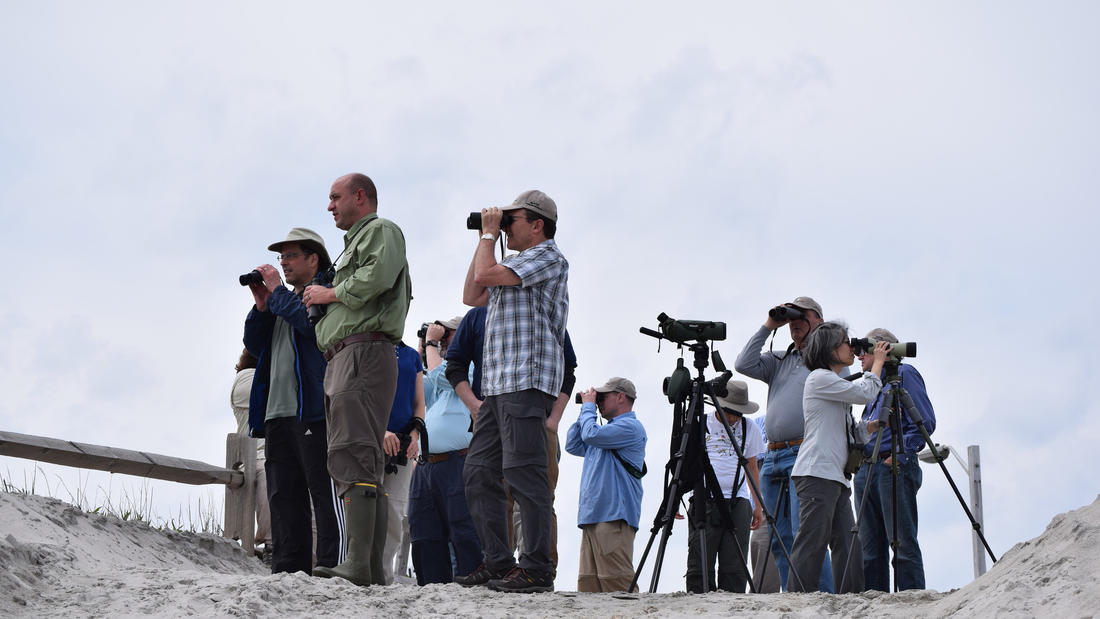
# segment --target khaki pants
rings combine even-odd
[[[603,592],[628,591],[635,572],[632,564],[633,546],[636,530],[623,520],[611,522],[583,525],[578,572],[578,592]]]
[[[397,383],[397,362],[392,343],[384,341],[355,342],[336,354],[327,364],[324,382],[328,436],[328,470],[336,486],[338,495],[342,497],[357,483],[369,483],[382,489],[385,457],[382,446]]]

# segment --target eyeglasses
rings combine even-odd
[[[308,255],[307,252],[292,252],[288,253],[283,253],[278,255],[277,258],[280,262],[283,261],[289,261],[304,255]]]

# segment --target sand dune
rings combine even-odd
[[[750,595],[725,594],[689,595],[681,593],[628,595],[559,593],[516,596],[447,585],[360,588],[343,581],[314,579],[303,575],[272,575],[232,542],[206,535],[158,531],[142,524],[84,512],[58,500],[30,495],[0,493],[0,616],[349,616],[427,617],[456,615],[490,617],[680,617],[706,615],[773,617],[845,616],[904,617],[924,616],[1005,617],[1090,617],[1100,612],[1100,497],[1092,505],[1057,516],[1041,536],[1013,547],[984,577],[950,593],[923,591],[895,594],[867,593],[856,595],[794,594]]]

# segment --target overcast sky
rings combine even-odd
[[[422,3],[367,8],[364,3],[5,3],[0,28],[0,240],[15,265],[0,311],[0,429],[223,463],[225,434],[235,429],[228,398],[251,296],[235,277],[275,257],[264,248],[298,225],[319,231],[335,256],[343,240],[325,209],[331,180],[352,170],[368,173],[379,186],[380,214],[397,222],[406,234],[415,299],[405,328],[408,342],[421,322],[462,314],[461,286],[477,235],[463,229],[466,214],[538,187],[559,205],[558,244],[571,263],[569,329],[577,348],[581,387],[621,374],[639,385],[638,415],[650,432],[639,558],[660,499],[672,409],[659,391],[679,353],[637,332],[663,310],[674,317],[726,321],[730,338],[717,346],[729,364],[772,306],[808,294],[860,336],[880,325],[920,345],[917,359],[939,419],[935,440],[959,447],[981,445],[987,537],[997,555],[1041,532],[1053,515],[1094,501],[1098,488],[1091,449],[1100,433],[1092,367],[1098,345],[1095,229],[1100,157],[1098,5],[1089,2],[755,3]],[[929,586],[945,591],[973,578],[968,521],[938,468],[925,467],[919,520]],[[167,519],[222,491],[41,467],[55,493],[151,488],[156,510]],[[561,529],[558,589],[575,589],[577,459],[564,453],[556,503]],[[686,532],[677,524],[660,590],[682,589]],[[17,483],[34,478],[34,462],[3,457],[0,474]],[[751,399],[766,403],[766,385],[750,380]],[[950,472],[966,493],[966,474],[952,462]],[[561,433],[579,412],[570,406]]]

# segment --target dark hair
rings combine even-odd
[[[843,340],[847,339],[847,326],[842,323],[830,321],[820,324],[808,336],[806,345],[802,352],[805,365],[811,371],[818,369],[830,369],[837,361],[835,350]]]
[[[361,190],[365,190],[368,201],[377,208],[378,202],[377,190],[373,181],[366,175],[359,173],[347,174],[347,187],[348,191],[354,194]]]
[[[321,273],[328,269],[331,265],[331,263],[326,256],[313,248],[301,243],[299,245],[301,250],[306,256],[313,255],[318,255],[317,273]]]
[[[545,238],[550,239],[554,238],[556,231],[556,222],[547,217],[529,209],[525,208],[526,217],[529,221],[542,220],[544,224],[543,229],[543,234]]]
[[[238,362],[235,366],[236,371],[239,372],[245,369],[257,367],[258,359],[246,349],[243,349]]]

